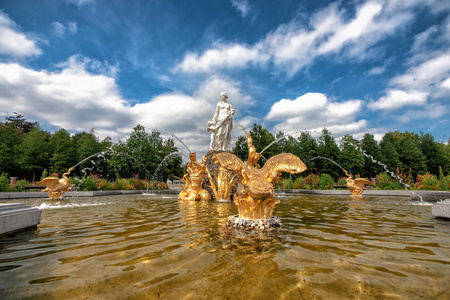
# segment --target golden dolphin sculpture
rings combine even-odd
[[[210,195],[208,191],[202,188],[201,183],[203,178],[205,174],[206,168],[205,164],[197,162],[196,157],[196,153],[189,153],[190,161],[187,167],[187,174],[184,175],[182,179],[185,183],[183,189],[178,196],[178,200],[186,200],[190,201],[205,200],[210,200]]]
[[[223,152],[214,155],[213,158],[216,163],[220,164],[222,168],[237,172],[242,188],[234,195],[234,200],[238,208],[239,218],[246,219],[268,219],[272,218],[273,209],[279,201],[274,199],[274,188],[272,182],[280,176],[283,171],[291,174],[300,173],[307,169],[304,163],[295,155],[288,153],[284,153],[271,157],[261,169],[258,168],[257,161],[261,155],[255,152],[250,135],[247,134],[247,140],[249,147],[249,159],[245,163],[232,153]]]
[[[67,176],[76,167],[72,167],[67,171],[69,172],[64,173],[61,179],[57,177],[47,177],[36,184],[39,186],[46,186],[46,189],[42,190],[44,192],[48,192],[49,198],[47,199],[63,199],[63,195],[65,191],[68,191],[71,185]]]

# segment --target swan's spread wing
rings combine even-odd
[[[359,187],[364,188],[365,185],[370,185],[373,183],[367,179],[363,178],[358,178],[353,181],[355,181],[355,185],[357,185]]]
[[[59,183],[59,178],[55,177],[47,177],[36,184],[39,186],[46,186],[47,188],[52,189],[58,185]]]
[[[265,175],[269,181],[272,181],[279,176],[281,172],[285,172],[293,174],[300,173],[307,169],[306,165],[296,156],[292,154],[288,153],[281,153],[270,158],[261,170]]]

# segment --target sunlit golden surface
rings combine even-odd
[[[218,153],[213,156],[215,163],[220,164],[221,168],[236,172],[241,187],[234,196],[234,201],[237,207],[239,218],[244,219],[271,219],[273,210],[279,201],[274,198],[274,191],[273,182],[279,178],[283,172],[294,174],[301,173],[307,169],[306,165],[295,155],[288,153],[282,153],[269,158],[262,168],[257,164],[262,155],[256,152],[255,147],[252,143],[252,139],[250,134],[246,134],[246,138],[249,152],[248,158],[245,163],[234,154],[227,152]]]
[[[258,299],[450,299],[450,222],[433,219],[430,206],[416,204],[404,198],[383,198],[365,197],[363,201],[344,197],[308,196],[277,196],[281,201],[274,212],[285,225],[284,231],[272,236],[257,235],[246,237],[241,231],[231,232],[224,226],[228,216],[238,212],[234,203],[178,201],[176,196],[161,196],[139,195],[92,198],[74,198],[68,201],[22,200],[6,201],[23,203],[43,209],[42,220],[37,230],[21,232],[9,237],[0,239],[0,295],[6,299]]]
[[[68,191],[71,185],[69,181],[69,178],[67,177],[70,173],[75,167],[74,165],[73,167],[69,168],[68,172],[64,173],[61,179],[57,177],[47,177],[37,183],[38,186],[46,186],[46,188],[41,191],[46,192],[47,192],[49,196],[48,200],[63,199],[63,194],[67,191]]]

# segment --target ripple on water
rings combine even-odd
[[[29,201],[43,210],[41,223],[36,230],[21,232],[0,240],[0,284],[7,298],[69,299],[92,298],[153,298],[182,299],[188,298],[209,299],[243,299],[266,298],[298,299],[395,298],[419,298],[448,299],[450,294],[446,287],[450,273],[450,226],[435,221],[428,206],[414,204],[401,198],[373,198],[356,201],[347,197],[283,196],[275,211],[285,225],[284,229],[272,234],[236,231],[224,227],[228,216],[236,214],[236,208],[233,203],[178,202],[175,196],[164,198],[157,196],[135,195],[80,199],[56,203]]]

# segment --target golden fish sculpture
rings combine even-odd
[[[208,191],[202,188],[201,183],[204,176],[206,168],[205,164],[197,162],[196,157],[196,153],[189,153],[190,162],[187,166],[187,174],[184,175],[182,179],[185,183],[183,189],[180,193],[178,197],[179,200],[186,200],[190,201],[205,200],[209,200],[211,199],[210,195]]]
[[[255,151],[250,135],[247,133],[247,141],[249,149],[249,158],[245,163],[235,155],[227,152],[219,153],[214,155],[214,161],[227,170],[234,171],[238,174],[239,180],[242,186],[239,191],[235,194],[234,199],[238,209],[239,218],[244,219],[271,219],[275,205],[281,201],[274,199],[274,192],[273,181],[279,177],[283,171],[292,174],[300,173],[306,170],[305,164],[295,155],[288,153],[279,154],[270,158],[262,168],[256,164],[261,155]]]
[[[346,186],[349,191],[350,191],[351,195],[351,197],[358,197],[356,198],[362,197],[362,194],[365,189],[366,184],[367,185],[371,185],[372,183],[367,179],[363,178],[359,178],[353,179],[351,174],[350,173],[349,175],[347,171],[345,171],[347,177],[346,180]]]
[[[63,196],[64,192],[69,191],[69,188],[71,185],[69,181],[69,178],[67,177],[70,173],[75,167],[71,167],[68,171],[69,172],[64,173],[61,179],[57,177],[47,177],[36,184],[39,186],[46,186],[46,189],[42,190],[43,192],[47,192],[49,196],[48,200],[49,199],[63,199]]]

